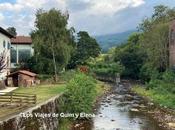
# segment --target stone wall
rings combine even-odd
[[[60,118],[47,117],[49,118],[34,117],[36,116],[27,118],[26,117],[22,117],[21,114],[17,114],[19,115],[15,115],[5,120],[1,121],[0,122],[0,130],[58,130],[59,121],[57,120]],[[33,115],[37,113],[59,113],[59,100],[60,96],[56,96],[43,103],[38,105],[23,112],[22,113],[26,114],[33,113],[30,115]]]

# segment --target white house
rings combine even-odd
[[[11,43],[10,39],[13,38],[13,35],[12,35],[6,31],[6,30],[1,27],[0,28],[0,55],[4,55],[5,56],[4,60],[5,58],[5,64],[6,64],[4,69],[2,70],[0,70],[0,80],[4,80],[6,77],[10,72],[10,53]]]
[[[18,65],[22,63],[25,63],[33,54],[34,50],[32,46],[32,41],[31,37],[25,36],[16,36],[16,37],[11,39],[11,68],[16,68],[17,66]]]

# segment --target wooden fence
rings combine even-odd
[[[19,103],[20,105],[25,104],[36,104],[37,100],[37,96],[33,94],[19,93],[11,92],[9,93],[0,93],[0,103]]]

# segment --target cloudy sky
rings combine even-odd
[[[175,5],[175,0],[0,0],[0,27],[6,28],[10,26],[14,26],[16,28],[19,35],[28,35],[34,27],[35,15],[37,9],[42,8],[48,10],[51,8],[56,8],[62,10],[63,12],[68,11],[70,15],[69,26],[73,26],[77,31],[82,30],[88,31],[92,35],[113,34],[111,33],[123,32],[129,30],[135,29],[144,17],[152,15],[153,7],[161,4],[171,6]]]

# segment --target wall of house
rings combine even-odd
[[[16,62],[11,63],[11,68],[15,68],[17,63],[18,64],[20,63],[19,59],[20,61],[19,51],[22,50],[26,50],[30,51],[31,56],[32,56],[34,52],[34,48],[33,50],[32,45],[20,44],[13,44],[11,45],[12,49],[16,50]]]
[[[172,22],[170,26],[169,43],[169,63],[171,68],[174,68],[175,66],[175,20],[173,21]]]
[[[49,118],[50,117],[45,118],[39,117],[23,117],[22,114],[18,114],[8,118],[2,121],[0,121],[0,130],[58,130],[59,122],[59,117],[53,117],[53,116]],[[22,112],[24,116],[25,115],[34,115],[38,113],[43,114],[50,114],[48,113],[55,114],[53,113],[59,114],[60,109],[59,107],[60,95],[57,96],[52,98],[45,102],[34,107],[29,109],[29,110]]]
[[[37,79],[35,77],[27,76],[29,75],[19,74],[18,79],[19,79],[18,82],[19,87],[20,86],[26,87],[33,86],[31,85],[35,83],[33,82]]]
[[[0,74],[0,80],[1,80],[5,79],[7,74],[9,73],[10,69],[10,46],[9,48],[8,43],[11,44],[10,42],[10,38],[9,38],[3,34],[1,32],[0,35],[0,53],[4,52],[5,49],[6,55],[6,59],[8,64],[7,67],[3,72],[3,73]],[[5,46],[4,48],[3,43],[5,40]]]

